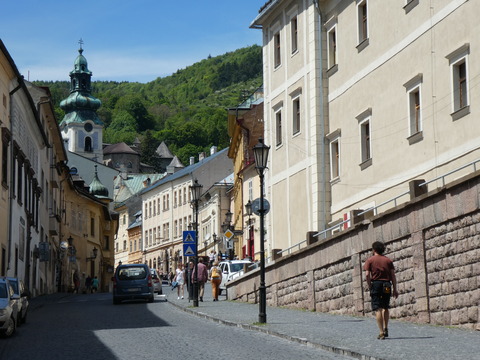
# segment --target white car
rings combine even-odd
[[[253,262],[249,260],[227,260],[219,263],[219,266],[222,272],[222,280],[220,286],[220,293],[227,288],[225,285],[229,280],[230,281],[244,274],[244,267],[249,266],[253,264]]]
[[[14,291],[9,282],[6,278],[0,278],[0,334],[7,337],[11,336],[15,332],[19,318],[18,309],[18,303],[19,297],[13,293]]]

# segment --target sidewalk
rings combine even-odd
[[[177,291],[164,286],[163,290],[169,303],[187,312],[225,325],[236,326],[251,330],[263,332],[290,340],[360,359],[460,359],[464,360],[480,359],[480,331],[471,331],[452,328],[428,325],[420,325],[399,321],[391,320],[389,326],[390,337],[384,340],[377,340],[378,329],[373,315],[356,317],[340,315],[334,315],[281,308],[267,307],[267,324],[263,325],[258,324],[259,305],[255,304],[227,301],[225,295],[220,296],[220,301],[216,302],[212,301],[210,284],[206,284],[204,302],[199,302],[199,307],[193,308],[193,302],[188,302],[188,294],[185,290],[185,299],[177,300]]]

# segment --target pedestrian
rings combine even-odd
[[[192,277],[194,266],[194,262],[190,260],[186,266],[185,267],[185,281],[187,288],[188,295],[189,301],[193,300],[193,286]]]
[[[212,266],[214,261],[215,261],[216,255],[215,251],[212,249],[209,255],[209,267],[211,267]]]
[[[373,255],[365,262],[364,267],[366,274],[366,279],[370,292],[372,309],[376,314],[376,320],[380,333],[377,338],[382,340],[389,336],[388,330],[389,314],[389,304],[392,293],[395,298],[398,297],[396,277],[393,262],[391,259],[383,255],[385,251],[385,246],[383,242],[377,241],[372,244]]]
[[[173,280],[175,276],[176,275],[172,272],[174,271],[170,271],[168,278],[170,286],[171,285],[172,285]]]
[[[96,292],[98,289],[99,285],[99,281],[96,275],[92,280],[91,285],[92,289],[92,293]]]
[[[86,293],[92,292],[91,291],[91,287],[92,279],[90,275],[88,275],[85,281]]]
[[[218,301],[219,289],[222,279],[222,273],[217,261],[214,261],[210,270],[209,277],[211,281],[213,301]]]
[[[73,276],[74,288],[74,293],[78,294],[79,293],[80,283],[80,278],[77,271],[75,271]]]
[[[177,295],[178,295],[177,299],[180,299],[180,295],[182,300],[183,298],[184,300],[184,276],[183,263],[179,263],[177,268],[176,270],[176,274],[173,281],[177,282]]]
[[[196,276],[195,269],[193,270],[192,277],[192,281],[194,284],[196,279],[199,293],[199,298],[201,302],[203,302],[204,288],[206,281],[207,283],[208,277],[208,271],[207,266],[202,262],[204,261],[202,257],[199,257],[198,260],[197,268],[198,272],[198,276]]]

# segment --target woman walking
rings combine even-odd
[[[176,274],[174,280],[178,284],[177,287],[177,292],[178,298],[176,299],[180,299],[180,295],[182,300],[184,297],[184,280],[185,280],[183,268],[183,264],[179,262],[178,267],[176,270]]]
[[[212,293],[213,301],[218,301],[219,289],[222,279],[222,274],[221,270],[218,265],[218,261],[214,261],[212,267],[211,266],[209,277],[211,281],[212,289]]]

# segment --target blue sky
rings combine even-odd
[[[28,80],[68,80],[79,46],[78,39],[83,39],[84,54],[93,73],[92,80],[130,81],[147,82],[166,76],[208,57],[220,55],[244,47],[256,44],[261,45],[261,30],[248,28],[266,0],[104,0],[64,1],[52,0],[4,0],[1,5],[0,22],[0,36],[22,75]]]

